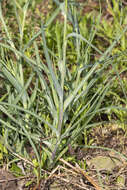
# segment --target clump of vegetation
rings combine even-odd
[[[46,169],[50,171],[56,166],[62,157],[67,161],[78,162],[75,156],[68,156],[68,150],[82,146],[88,147],[93,145],[93,139],[89,139],[89,134],[92,129],[97,127],[106,123],[114,123],[121,124],[122,128],[126,131],[126,125],[125,121],[126,115],[126,105],[127,99],[126,92],[127,88],[126,81],[126,48],[127,44],[126,35],[127,28],[126,23],[126,6],[118,1],[107,2],[107,16],[103,10],[103,6],[99,0],[96,6],[97,10],[93,9],[87,12],[80,10],[83,4],[76,1],[70,1],[66,0],[63,2],[55,1],[49,2],[46,8],[45,2],[25,0],[21,2],[17,0],[13,0],[4,5],[0,1],[0,19],[1,25],[0,48],[0,114],[0,164],[7,163],[11,170],[19,176],[30,172],[32,167],[32,171],[37,178],[38,184],[43,175],[42,171]],[[22,161],[28,164],[23,166],[21,171],[18,164]],[[45,5],[45,10],[41,10],[41,4]],[[2,6],[6,7],[6,15],[2,7]]]

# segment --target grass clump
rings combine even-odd
[[[46,168],[51,169],[57,164],[58,160],[62,157],[66,159],[66,154],[68,150],[68,145],[74,145],[80,142],[87,143],[87,132],[91,128],[97,127],[106,121],[96,119],[103,113],[108,114],[110,122],[112,119],[112,113],[116,114],[118,118],[122,117],[121,122],[127,109],[118,106],[126,103],[126,95],[125,91],[126,87],[125,81],[121,79],[121,75],[126,72],[126,67],[124,61],[126,45],[126,34],[127,28],[124,24],[125,20],[120,21],[119,18],[125,13],[118,11],[115,3],[113,8],[108,4],[110,10],[113,16],[114,22],[111,28],[107,20],[101,20],[102,13],[100,11],[97,16],[92,17],[89,13],[79,19],[77,8],[75,2],[71,2],[67,0],[64,2],[54,1],[55,5],[51,4],[56,8],[51,10],[53,14],[49,14],[45,22],[41,18],[37,24],[37,32],[34,28],[35,20],[32,24],[27,22],[27,14],[30,8],[36,5],[35,1],[24,1],[23,4],[15,0],[10,3],[13,8],[11,12],[13,13],[12,18],[16,21],[14,26],[16,32],[11,29],[9,22],[9,18],[3,17],[0,1],[0,17],[2,25],[3,36],[1,37],[0,46],[1,57],[0,64],[0,75],[2,82],[2,89],[0,100],[0,111],[1,143],[7,149],[2,154],[10,152],[19,159],[17,159],[9,154],[7,160],[17,162],[22,159],[34,166],[34,172],[37,176],[39,181],[42,175],[41,170]],[[104,45],[99,42],[100,38],[105,40]],[[119,13],[118,21],[115,16],[116,12]],[[122,94],[122,98],[120,98],[119,89]],[[119,88],[116,80],[117,78],[119,81]],[[111,100],[114,96],[118,99]],[[116,32],[112,33],[115,27]],[[112,89],[116,87],[116,92]],[[61,20],[58,19],[61,14]],[[88,21],[90,22],[88,27]]]

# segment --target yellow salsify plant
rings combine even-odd
[[[3,27],[6,33],[7,41],[5,42],[0,42],[1,53],[3,51],[3,57],[6,56],[6,50],[13,53],[16,58],[16,65],[13,59],[7,60],[2,58],[0,62],[0,73],[8,83],[6,84],[7,88],[7,93],[5,97],[0,100],[0,110],[6,117],[0,118],[0,126],[5,129],[5,145],[9,145],[9,137],[13,145],[17,143],[18,146],[12,148],[12,152],[16,151],[31,161],[39,173],[37,178],[41,178],[41,169],[47,167],[49,168],[54,166],[60,158],[64,156],[68,149],[68,145],[75,143],[78,137],[83,131],[96,126],[102,122],[93,123],[92,121],[95,116],[102,111],[114,109],[114,107],[102,107],[102,104],[107,93],[116,77],[117,76],[112,76],[110,72],[105,74],[105,69],[121,54],[110,57],[112,50],[127,30],[127,26],[123,29],[122,33],[118,35],[111,45],[103,52],[96,47],[92,43],[96,33],[93,29],[92,33],[87,40],[80,32],[80,29],[78,25],[78,19],[75,5],[67,0],[64,2],[55,1],[57,5],[56,9],[48,19],[46,23],[41,22],[41,26],[38,32],[33,35],[25,45],[24,42],[24,30],[27,11],[30,1],[27,1],[23,8],[22,20],[18,14],[17,1],[13,0],[14,9],[19,29],[19,48],[16,48],[15,44],[11,38],[8,28],[5,23],[2,15],[2,11],[0,8],[0,17],[2,21]],[[57,21],[55,31],[56,32],[54,52],[48,48],[48,38],[47,36],[50,31],[50,27],[54,24],[57,16],[61,11],[64,18],[64,22],[62,28]],[[100,54],[99,60],[91,64],[86,58],[90,56],[89,49],[93,50]],[[75,64],[70,63],[68,57],[71,47],[73,45],[73,54],[76,58]],[[35,158],[30,158],[30,157],[26,150],[26,143],[34,150]],[[105,77],[103,81],[94,92],[93,88],[96,86],[103,73],[104,73]],[[44,47],[39,49],[37,38],[41,36],[42,40],[41,45]],[[32,45],[33,51],[32,50],[33,56],[27,56],[30,54],[29,49]],[[71,27],[68,21],[71,22],[72,26],[71,32],[68,32],[68,27]],[[100,14],[97,19],[97,24],[100,25]],[[41,50],[45,61],[43,62],[40,55]],[[86,48],[82,49],[82,43]],[[85,64],[84,62],[83,53],[85,56]],[[27,74],[30,69],[31,72]]]

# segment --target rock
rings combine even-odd
[[[121,166],[122,164],[122,162],[116,158],[113,157],[113,158],[106,156],[95,156],[97,157],[90,159],[92,160],[87,161],[88,166],[94,166],[96,170],[97,169],[98,171],[103,170],[111,171],[117,166]]]

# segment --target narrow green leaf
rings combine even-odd
[[[53,83],[56,90],[58,94],[60,101],[62,99],[63,95],[62,89],[56,77],[52,67],[52,63],[49,55],[46,43],[45,36],[44,32],[43,25],[42,25],[41,29],[42,27],[42,32],[43,46],[45,54],[45,55],[47,62],[51,77],[52,77]]]

